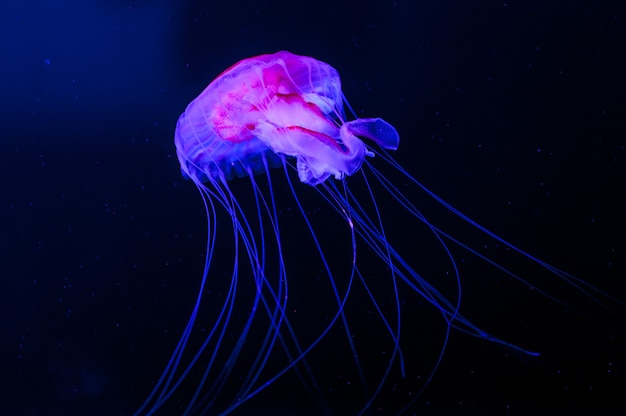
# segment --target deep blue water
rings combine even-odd
[[[620,298],[626,300],[626,59],[626,13],[620,1],[584,2],[345,1],[292,2],[244,1],[44,1],[2,2],[0,9],[1,174],[0,201],[0,415],[130,415],[140,405],[165,364],[185,324],[201,277],[206,236],[204,210],[195,186],[181,177],[173,142],[175,122],[188,103],[221,71],[242,58],[283,49],[329,62],[342,76],[344,93],[359,116],[383,117],[397,128],[402,139],[396,158],[419,180],[456,207],[514,244]],[[606,311],[557,280],[522,269],[573,309],[567,309],[492,271],[477,268],[464,273],[464,311],[492,333],[542,353],[541,358],[519,356],[506,349],[454,332],[439,372],[410,411],[428,414],[528,414],[541,411],[562,414],[587,410],[614,412],[625,409],[626,359],[624,308],[614,304]],[[417,357],[407,376],[418,378],[438,347],[436,317],[423,306],[406,307],[405,322],[417,323],[405,355]],[[296,381],[262,395],[240,414],[305,414],[306,394]],[[392,414],[397,396],[383,396],[372,414]],[[349,413],[352,397],[332,397],[335,414]],[[319,365],[318,372],[330,375],[336,363],[329,346],[327,366]],[[405,390],[415,389],[408,380],[391,379]],[[434,207],[432,217],[446,217]]]

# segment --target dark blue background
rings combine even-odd
[[[624,300],[626,271],[626,183],[626,34],[623,1],[542,1],[349,1],[55,1],[3,1],[0,6],[0,171],[3,181],[0,191],[0,415],[132,414],[149,390],[181,333],[200,279],[205,233],[202,203],[192,184],[181,177],[173,143],[174,123],[187,104],[221,71],[242,58],[284,49],[331,63],[342,76],[345,95],[359,115],[383,117],[397,127],[402,139],[396,158],[417,178],[449,202],[510,241]],[[467,313],[497,334],[544,353],[540,360],[527,359],[469,337],[456,334],[433,382],[414,406],[416,412],[525,414],[540,410],[553,414],[585,409],[624,410],[625,366],[624,308],[615,305],[607,312],[559,285],[555,296],[592,317],[584,318],[502,277],[467,272],[465,280]],[[298,415],[297,402],[280,400],[255,402],[258,409],[272,407]],[[382,401],[380,414],[390,414],[399,405]],[[409,311],[404,322],[419,321],[423,310]],[[511,313],[500,313],[500,304],[516,304]],[[408,368],[410,377],[424,371]]]

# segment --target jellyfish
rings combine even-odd
[[[337,363],[337,377],[343,377],[344,365],[352,369],[350,378],[341,382],[359,391],[351,413],[362,414],[375,405],[379,396],[385,394],[391,374],[409,378],[411,355],[402,342],[411,336],[412,323],[403,319],[403,311],[413,306],[404,302],[405,294],[437,316],[441,326],[431,367],[424,373],[422,385],[392,411],[399,412],[413,404],[436,372],[453,330],[532,357],[538,353],[493,335],[462,314],[462,274],[456,249],[521,282],[524,278],[453,235],[424,215],[414,199],[417,191],[482,235],[573,285],[580,287],[578,279],[526,253],[464,215],[417,181],[389,153],[399,148],[400,136],[391,124],[380,118],[356,118],[342,92],[339,74],[332,66],[313,58],[283,51],[242,60],[220,74],[186,109],[176,125],[175,144],[183,176],[193,182],[201,194],[207,217],[207,242],[204,269],[189,320],[165,369],[137,414],[152,414],[174,403],[179,414],[227,414],[254,404],[255,400],[278,386],[299,386],[319,409],[319,414],[332,414],[334,384],[318,374],[320,360]],[[389,216],[418,224],[432,238],[445,264],[445,283],[420,270],[423,259],[413,255],[417,236],[392,233]],[[362,344],[383,343],[378,357],[362,357]],[[323,297],[298,288],[302,282],[326,288]],[[386,290],[373,289],[373,281],[385,281]],[[258,408],[248,407],[247,414],[263,414]],[[229,255],[228,268],[216,265]],[[210,288],[220,284],[221,294]],[[375,329],[362,328],[371,322]]]

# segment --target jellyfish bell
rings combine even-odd
[[[411,330],[411,323],[401,319],[401,291],[410,293],[432,308],[444,323],[439,350],[427,375],[394,411],[405,409],[417,400],[439,365],[452,329],[529,356],[538,354],[483,330],[461,312],[461,271],[450,246],[454,246],[510,277],[525,283],[524,277],[504,267],[427,218],[412,199],[413,192],[421,192],[474,230],[588,295],[598,295],[594,288],[512,245],[458,211],[418,182],[390,156],[388,150],[397,150],[400,136],[393,126],[380,118],[347,119],[339,74],[330,65],[312,58],[283,51],[242,60],[219,75],[185,110],[177,122],[175,144],[183,176],[192,180],[203,198],[208,221],[205,266],[197,296],[188,323],[166,367],[137,415],[152,414],[172,403],[184,403],[176,414],[228,414],[246,405],[294,372],[324,413],[332,413],[325,394],[324,380],[318,380],[315,363],[308,360],[332,330],[340,327],[363,393],[353,409],[356,414],[370,408],[384,391],[391,373],[409,374],[401,334]],[[381,205],[395,202],[393,216],[423,225],[435,241],[449,267],[455,290],[442,290],[435,278],[420,274],[417,258],[398,248],[408,239],[392,239]],[[317,271],[328,284],[328,298],[312,300],[330,311],[315,329],[297,326],[300,318],[290,304],[290,281],[302,279],[301,275],[294,276],[293,265],[287,256],[297,250],[305,251],[304,258],[317,258]],[[348,311],[349,296],[358,285],[361,289],[355,303],[369,305],[368,321],[377,321],[381,332],[368,335],[364,343],[387,342],[386,361],[373,372],[360,358]],[[214,253],[222,238],[217,233],[218,223],[232,226],[233,261],[228,272],[231,277],[217,310],[209,320],[199,321],[211,279],[223,279],[224,272],[215,265]],[[316,223],[302,199],[299,181],[319,197],[315,205],[330,207],[328,214],[344,223],[343,229],[323,229],[326,220]],[[287,239],[282,206],[286,197],[273,187],[279,178],[308,238]],[[383,271],[376,271],[375,281],[387,280],[392,291],[390,299],[381,300],[382,295],[369,286],[363,261],[378,261]],[[341,252],[334,246],[346,243],[348,267],[340,267],[327,253]],[[235,189],[236,178],[246,178],[252,199],[241,200]],[[347,184],[350,176],[360,179],[361,194]],[[402,179],[403,187],[398,186],[385,172],[392,171]],[[333,246],[327,248],[324,233],[330,234]],[[200,340],[195,345],[190,341],[194,335]],[[242,294],[244,286],[254,293]],[[335,236],[347,233],[344,241]],[[173,400],[178,393],[186,399]],[[259,176],[268,180],[263,186]],[[291,180],[295,170],[298,180]],[[412,186],[411,195],[404,188]]]
[[[201,182],[208,176],[215,177],[223,172],[227,179],[233,176],[243,176],[248,166],[256,166],[257,173],[262,169],[260,159],[271,154],[296,158],[299,178],[302,182],[313,185],[323,182],[330,176],[340,179],[353,174],[360,168],[366,155],[374,156],[357,136],[365,137],[388,149],[396,149],[400,138],[393,126],[381,119],[359,119],[346,122],[339,73],[329,65],[309,57],[297,56],[285,51],[264,55],[242,61],[225,71],[191,102],[178,121],[175,137],[178,156],[184,174]]]

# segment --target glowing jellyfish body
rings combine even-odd
[[[364,136],[389,149],[396,149],[400,137],[392,126],[380,119],[360,119],[346,123],[343,108],[340,79],[336,70],[327,64],[308,57],[297,56],[285,51],[244,60],[231,67],[210,84],[198,98],[191,102],[178,121],[175,140],[182,171],[196,182],[216,180],[222,175],[226,178],[247,175],[250,168],[256,173],[264,170],[262,159],[278,155],[296,157],[299,180],[312,186],[322,182],[331,175],[338,179],[354,174],[361,166],[367,152],[365,144],[354,135]]]
[[[406,186],[420,191],[504,246],[567,280],[565,274],[515,248],[473,222],[423,187],[393,160],[384,149],[397,149],[400,139],[394,127],[379,118],[347,121],[338,71],[323,62],[284,51],[243,60],[222,73],[189,105],[177,123],[175,141],[182,172],[196,184],[205,202],[208,221],[208,240],[205,268],[200,290],[187,327],[165,371],[138,414],[152,414],[192,387],[185,400],[184,413],[227,414],[252,401],[294,373],[326,413],[330,407],[324,398],[330,389],[316,377],[314,352],[333,328],[341,327],[344,333],[343,341],[356,368],[354,384],[361,385],[363,395],[353,412],[368,409],[385,389],[390,372],[406,373],[401,333],[411,326],[402,321],[399,290],[411,291],[432,306],[445,322],[444,334],[440,339],[440,351],[427,375],[435,372],[452,328],[528,354],[535,354],[498,339],[481,330],[459,312],[461,296],[459,270],[448,244],[456,245],[518,279],[517,275],[503,268],[428,221],[407,196]],[[393,214],[405,221],[423,223],[444,254],[457,291],[445,294],[415,270],[421,266],[397,248],[408,239],[391,241],[379,206],[391,201],[397,208]],[[299,270],[287,256],[307,243],[306,257],[316,258],[319,266],[315,272],[330,287],[328,299],[315,299],[329,311],[314,330],[301,323],[290,300],[289,287],[311,276],[307,271]],[[386,341],[389,348],[384,365],[371,373],[358,357],[359,346],[350,329],[350,319],[377,321],[382,329],[363,342]],[[383,307],[382,295],[370,289],[363,260],[381,262],[384,272],[376,272],[375,280],[388,279],[392,294]],[[232,267],[226,272],[215,268],[214,250],[225,241],[233,245]],[[358,303],[369,305],[369,316],[350,318],[346,310],[353,287],[360,286]],[[323,206],[330,208],[325,215],[341,220],[336,229],[324,230],[310,210]],[[287,204],[291,214],[299,217],[307,236],[300,231],[295,238],[283,223]],[[231,276],[222,297],[206,299],[211,279],[222,279]],[[345,253],[347,267],[340,268],[328,255],[332,252]],[[247,182],[248,198],[245,204],[238,195],[237,182]],[[401,178],[404,188],[397,187],[379,167],[383,167]],[[226,241],[216,235],[219,223],[232,226]],[[314,207],[304,206],[302,193],[318,195]],[[416,391],[394,410],[407,406],[420,395]],[[359,180],[359,192],[346,183],[349,175]],[[291,177],[295,168],[299,181],[312,186],[305,190]],[[204,309],[211,309],[210,318],[198,318]],[[191,346],[194,335],[201,340]],[[249,179],[230,181],[237,176]]]

